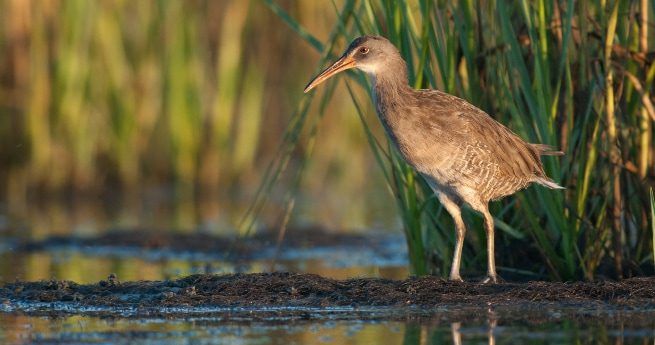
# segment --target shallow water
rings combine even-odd
[[[280,320],[276,322],[227,323],[222,320],[207,318],[178,320],[158,319],[139,320],[127,319],[105,319],[83,316],[73,316],[54,319],[50,318],[0,314],[0,342],[11,344],[39,343],[110,344],[319,344],[499,344],[651,344],[655,339],[655,330],[649,329],[631,328],[627,326],[608,328],[601,324],[590,323],[580,324],[564,321],[560,323],[546,323],[537,325],[503,324],[501,320],[479,323],[454,322],[449,323],[432,320],[400,322],[338,321],[329,320],[310,322],[303,321],[287,322]]]
[[[247,313],[240,313],[238,317],[229,317],[230,311],[219,313],[224,316],[206,317],[167,318],[132,318],[128,310],[123,318],[74,315],[54,318],[28,315],[11,311],[4,303],[0,308],[0,344],[300,344],[558,344],[655,344],[655,325],[651,322],[634,323],[629,319],[616,318],[608,328],[601,320],[588,315],[583,320],[551,319],[538,320],[526,314],[526,322],[496,314],[489,316],[471,315],[455,322],[438,312],[419,318],[414,316],[400,317],[401,321],[377,321],[335,317],[318,311],[307,320],[300,318],[249,318]],[[30,217],[23,218],[20,224],[11,221],[11,217],[0,215],[0,283],[14,280],[67,279],[82,283],[98,282],[114,272],[121,281],[170,279],[196,273],[258,272],[276,270],[314,273],[333,278],[366,277],[404,278],[408,275],[404,240],[399,233],[370,231],[371,236],[390,236],[384,245],[374,248],[353,248],[344,244],[314,248],[297,248],[279,253],[273,264],[274,248],[263,251],[256,259],[245,262],[226,261],[219,256],[197,253],[177,253],[129,248],[65,247],[19,254],[11,250],[11,241],[19,239],[42,239],[55,234],[72,234],[78,236],[97,235],[122,222],[112,218],[77,217],[64,213],[55,217],[41,216],[42,223],[30,223]],[[34,307],[50,309],[58,306],[45,304]],[[149,227],[149,222],[138,222],[137,227]],[[202,224],[190,222],[200,228]]]
[[[15,252],[8,248],[0,248],[0,283],[18,279],[31,281],[47,279],[70,280],[80,283],[94,283],[104,279],[113,272],[121,281],[171,279],[199,273],[242,273],[272,271],[285,271],[313,273],[337,279],[366,276],[399,279],[407,276],[407,258],[404,240],[399,236],[388,236],[383,242],[378,241],[376,248],[356,248],[346,245],[326,246],[311,248],[292,248],[276,253],[274,246],[257,254],[255,259],[247,261],[226,261],[221,254],[196,253],[120,247],[84,247],[80,246],[58,247],[47,250],[31,252]]]
[[[360,231],[379,242],[380,237],[384,238],[380,246],[353,248],[346,243],[342,246],[292,248],[279,252],[272,246],[258,254],[253,260],[236,262],[225,260],[223,253],[174,252],[152,249],[109,247],[58,247],[43,251],[25,252],[18,253],[12,250],[17,242],[41,240],[54,236],[95,237],[114,229],[166,231],[181,233],[204,232],[217,236],[230,236],[235,234],[235,229],[226,223],[243,209],[231,210],[225,205],[241,205],[226,202],[215,204],[207,202],[179,201],[174,202],[166,198],[154,200],[144,200],[136,207],[130,203],[111,205],[95,201],[81,201],[70,204],[53,201],[18,210],[12,210],[11,205],[0,202],[0,283],[15,280],[35,280],[48,279],[71,280],[81,283],[92,283],[106,278],[114,272],[121,280],[156,280],[176,278],[196,273],[220,273],[278,271],[307,272],[340,279],[349,277],[370,276],[396,279],[406,277],[408,273],[405,241],[400,231],[386,230],[380,228]]]

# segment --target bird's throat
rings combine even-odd
[[[390,110],[397,109],[408,104],[408,102],[411,102],[413,89],[409,86],[404,64],[404,62],[400,73],[390,73],[390,70],[381,71],[373,76],[373,87],[375,104],[380,116],[388,116]]]

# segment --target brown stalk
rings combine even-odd
[[[645,115],[647,123],[649,122],[649,118],[655,121],[655,107],[652,102],[648,93],[644,88],[641,82],[635,75],[631,73],[627,71],[623,71],[625,76],[629,79],[635,89],[641,96],[642,106],[643,104],[642,113],[642,117]]]
[[[620,154],[618,146],[618,134],[615,113],[614,70],[611,64],[612,51],[613,43],[615,36],[618,18],[618,12],[619,2],[616,0],[612,6],[612,10],[608,22],[607,34],[605,38],[604,53],[604,61],[606,70],[605,85],[605,105],[607,128],[608,148],[612,165],[611,170],[611,184],[612,202],[611,213],[613,233],[613,250],[615,267],[617,278],[621,279],[623,275],[622,261],[623,257],[621,216],[622,214],[622,205],[621,182],[620,177],[621,169],[619,165],[620,161]]]

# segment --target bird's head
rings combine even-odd
[[[321,83],[340,72],[353,68],[359,69],[371,75],[375,75],[387,65],[388,61],[393,60],[400,59],[400,55],[397,49],[390,41],[383,37],[379,36],[364,36],[355,38],[339,59],[330,66],[325,69],[309,82],[304,91],[306,93]]]

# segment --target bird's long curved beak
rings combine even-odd
[[[351,68],[355,67],[355,60],[350,56],[344,55],[330,66],[324,70],[318,75],[308,83],[304,90],[304,93],[307,93],[315,87],[331,77],[336,74]]]

